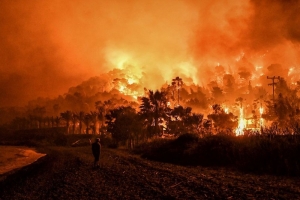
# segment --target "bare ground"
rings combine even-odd
[[[0,176],[0,199],[102,199],[235,199],[300,199],[300,178],[284,177],[265,175],[259,175],[247,174],[223,168],[193,167],[187,167],[164,163],[156,162],[140,158],[140,157],[121,150],[115,150],[103,148],[101,156],[101,167],[93,170],[92,165],[93,160],[90,147],[53,147],[41,150],[41,151],[49,154],[36,162],[17,171]]]

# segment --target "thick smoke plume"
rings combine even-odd
[[[154,1],[119,1],[115,0],[107,1],[86,0],[60,1],[18,0],[14,1],[2,0],[0,9],[0,106],[8,106],[23,105],[29,100],[34,99],[39,96],[46,97],[54,97],[65,92],[71,87],[87,79],[116,68],[123,69],[128,68],[128,77],[137,77],[146,88],[157,89],[166,82],[177,76],[183,77],[186,82],[195,83],[205,87],[212,81],[216,81],[219,85],[216,75],[232,74],[237,77],[253,81],[253,84],[267,84],[266,75],[282,75],[291,82],[299,80],[300,46],[300,2],[291,0],[283,1],[257,1],[213,1],[209,0],[201,1],[182,1],[178,0]]]

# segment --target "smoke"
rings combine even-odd
[[[194,57],[198,57],[198,62],[202,70],[199,74],[200,77],[207,69],[210,70],[211,66],[224,65],[228,73],[237,73],[240,67],[249,67],[253,74],[254,70],[247,64],[243,63],[244,66],[240,66],[240,60],[245,58],[255,67],[263,68],[262,70],[264,74],[268,73],[267,67],[273,64],[281,64],[286,69],[293,67],[299,67],[299,41],[300,37],[299,33],[300,21],[298,13],[299,13],[300,5],[299,1],[223,1],[209,4],[206,13],[199,11],[202,14],[199,21],[208,21],[208,23],[200,23],[195,34],[195,42],[193,47],[194,53]],[[212,76],[206,76],[209,81]],[[280,75],[281,71],[277,71],[277,75]]]
[[[143,81],[144,86],[150,89],[157,89],[164,83],[177,76],[185,77],[195,83],[205,85],[209,82],[216,79],[214,75],[214,67],[220,65],[224,66],[225,73],[236,73],[248,78],[253,76],[254,70],[261,66],[261,73],[267,74],[269,65],[280,64],[284,70],[291,68],[298,69],[300,60],[299,52],[300,30],[299,1],[228,1],[192,1],[171,0],[161,1],[135,1],[131,0],[123,1],[99,1],[93,0],[81,1],[77,0],[71,1],[43,1],[33,0],[29,2],[22,0],[11,1],[3,0],[0,7],[0,106],[23,105],[28,101],[39,96],[48,97],[54,97],[65,92],[71,87],[87,79],[110,71],[115,68],[127,70],[129,76],[136,77]]]

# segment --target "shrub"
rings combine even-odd
[[[140,154],[144,157],[158,161],[167,162],[184,165],[222,166],[228,166],[236,168],[243,171],[259,173],[265,173],[281,175],[300,175],[300,136],[277,136],[271,139],[267,137],[259,136],[244,136],[238,137],[222,135],[207,136],[203,138],[199,138],[195,135],[191,134],[184,134],[175,139],[157,139],[152,141],[152,142],[139,145],[135,150],[135,152]]]

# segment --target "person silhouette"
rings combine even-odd
[[[100,138],[96,138],[94,143],[92,143],[92,151],[94,158],[94,165],[92,166],[96,167],[98,167],[101,165],[99,165],[101,150]]]

